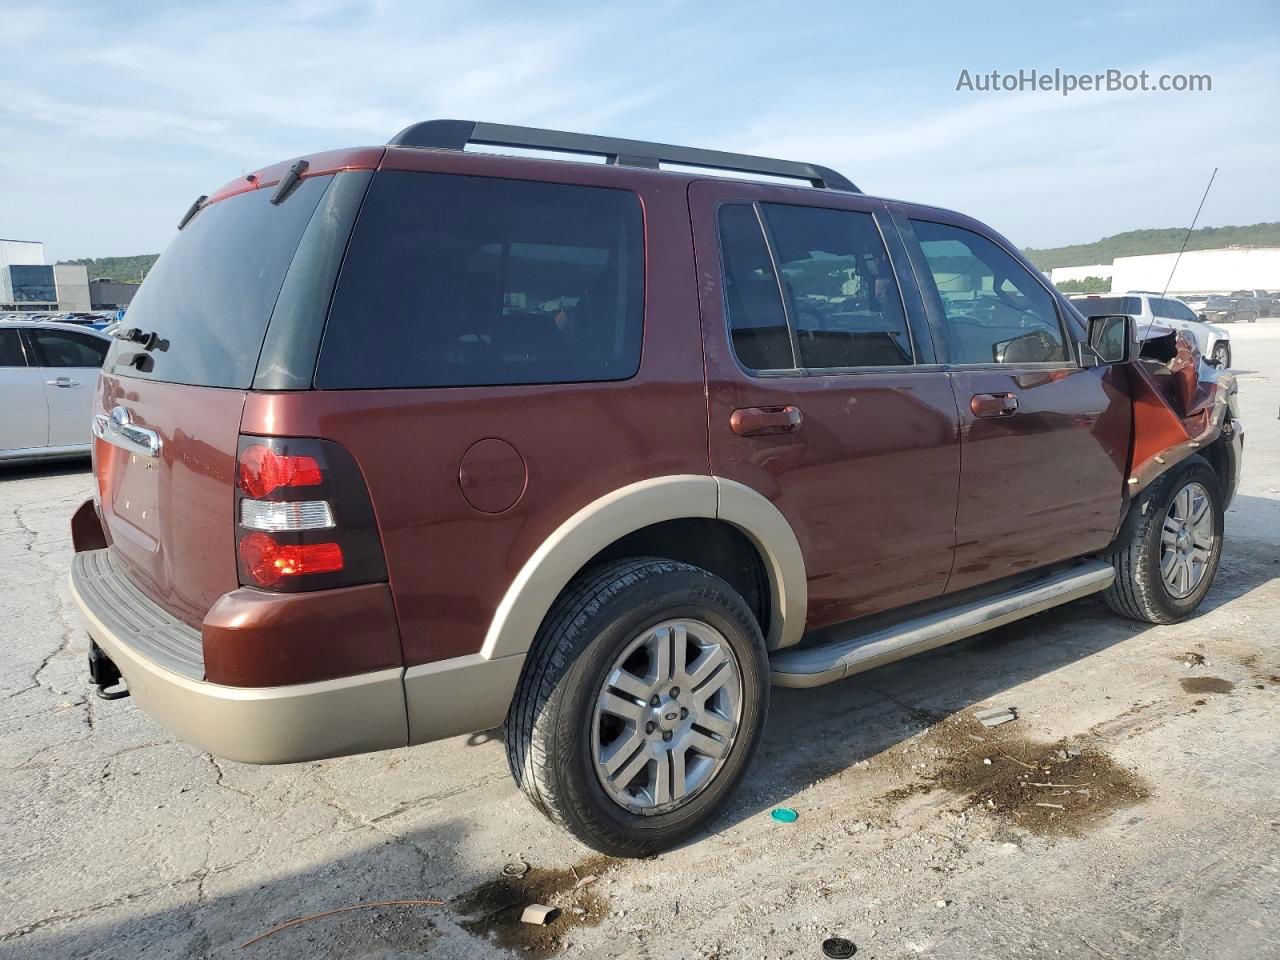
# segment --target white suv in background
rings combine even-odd
[[[1140,332],[1148,324],[1156,322],[1187,333],[1192,337],[1203,356],[1223,368],[1231,366],[1232,356],[1229,331],[1223,327],[1203,321],[1187,304],[1176,298],[1143,291],[1131,291],[1123,294],[1102,294],[1072,295],[1069,300],[1085,317],[1102,314],[1126,314],[1134,317]]]

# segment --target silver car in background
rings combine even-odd
[[[0,320],[0,451],[0,462],[88,455],[91,449],[90,405],[101,365],[112,339],[86,326],[43,321]]]
[[[1074,295],[1068,299],[1085,316],[1105,314],[1122,314],[1133,316],[1140,331],[1150,324],[1157,323],[1186,332],[1195,342],[1202,355],[1224,369],[1232,364],[1232,355],[1229,332],[1225,328],[1205,321],[1190,307],[1180,299],[1142,291],[1132,291],[1124,294]]]

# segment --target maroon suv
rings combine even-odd
[[[399,747],[504,725],[511,772],[536,806],[590,845],[623,856],[650,853],[691,834],[741,777],[763,727],[770,687],[823,684],[1097,591],[1124,615],[1164,623],[1190,615],[1210,588],[1221,552],[1223,512],[1237,484],[1243,433],[1234,417],[1234,382],[1170,330],[1136,331],[1128,317],[1083,317],[998,233],[956,212],[865,196],[840,174],[811,164],[464,121],[432,121],[407,128],[387,146],[329,152],[265,168],[196,201],[135,299],[104,367],[94,407],[96,496],[74,516],[73,592],[89,626],[92,680],[106,696],[131,694],[155,719],[198,747],[234,760],[273,764]],[[475,143],[594,156],[601,164],[467,151]]]

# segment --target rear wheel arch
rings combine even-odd
[[[756,551],[756,560],[767,583],[767,623],[760,623],[770,650],[798,642],[807,612],[807,585],[803,559],[796,537],[782,514],[762,494],[734,481],[702,475],[672,475],[640,481],[607,494],[579,510],[542,543],[511,582],[492,619],[480,655],[489,660],[525,654],[557,597],[582,573],[599,561],[620,558],[629,545],[647,547],[636,555],[654,555],[654,544],[666,539],[669,549],[679,534],[697,529],[711,531],[717,545],[749,543]],[[736,574],[722,555],[718,570],[710,570],[734,585],[746,584],[746,573]],[[715,564],[715,549],[686,546],[685,557],[670,558],[695,563],[687,555],[699,553]]]

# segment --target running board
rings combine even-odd
[[[819,646],[780,651],[771,657],[771,681],[776,686],[806,688],[824,685],[881,665],[963,639],[1108,588],[1115,578],[1114,567],[1102,560],[1092,560],[1004,593],[976,600],[875,631],[838,640]]]

